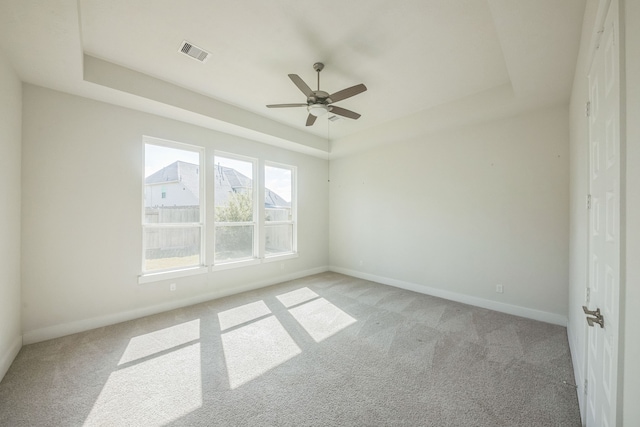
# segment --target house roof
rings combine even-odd
[[[230,194],[239,192],[252,186],[252,180],[243,174],[232,168],[220,165],[216,165],[215,170],[215,191],[217,203],[224,203],[224,199]],[[265,207],[289,207],[290,203],[286,201],[280,196],[270,189],[265,189]]]
[[[199,166],[195,164],[182,161],[176,161],[152,174],[145,179],[145,184],[150,185],[158,185],[164,183],[169,183],[180,182],[196,196],[199,194]],[[227,166],[216,165],[214,169],[215,195],[217,204],[224,204],[229,195],[233,193],[237,193],[252,187],[252,180],[248,177],[236,170]],[[289,207],[290,203],[285,200],[271,189],[265,189],[265,207]]]
[[[197,198],[199,194],[199,167],[198,165],[182,161],[177,161],[157,171],[145,179],[145,184],[149,185],[167,183],[179,182]]]
[[[252,185],[252,180],[241,173],[232,168],[219,165],[215,166],[216,184],[216,189],[218,186],[218,180],[222,186],[223,185],[237,191],[244,188],[250,188]]]
[[[278,207],[289,207],[291,202],[287,202],[281,197],[276,193],[269,189],[265,189],[265,207],[273,208]]]

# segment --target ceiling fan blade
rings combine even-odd
[[[335,106],[330,106],[330,112],[341,116],[353,119],[357,119],[362,116],[361,115],[350,110]]]
[[[307,107],[307,104],[299,103],[292,103],[290,104],[276,104],[266,105],[267,108],[278,108],[297,107]]]
[[[363,84],[359,84],[342,90],[330,95],[329,97],[332,102],[337,102],[350,97],[354,96],[367,90],[366,86]]]
[[[311,114],[309,114],[306,122],[306,126],[312,126],[315,122],[317,117]]]
[[[309,97],[314,93],[311,89],[298,75],[294,74],[288,74],[289,77],[293,82],[305,95],[305,96]]]

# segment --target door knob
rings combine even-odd
[[[584,312],[587,316],[586,319],[589,326],[593,327],[595,322],[597,324],[602,328],[604,328],[604,319],[602,314],[601,313],[599,308],[598,308],[594,311],[590,311],[586,306],[582,306]],[[595,317],[590,317],[593,316]]]

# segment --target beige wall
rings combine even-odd
[[[331,189],[330,194],[331,224],[330,262],[333,269],[424,292],[556,323],[566,324],[568,289],[568,269],[569,119],[567,107],[548,108],[509,118],[404,140],[333,160],[330,164]],[[496,284],[504,285],[504,294],[495,293]]]
[[[21,82],[0,51],[0,113],[0,381],[22,346],[21,323],[20,255],[21,169]]]
[[[24,305],[23,322],[24,338],[27,343],[88,329],[280,281],[326,269],[328,264],[328,161],[235,137],[187,124],[26,84],[24,88],[23,145],[23,260],[22,277]],[[142,285],[137,283],[141,262],[142,135],[147,135],[206,147],[207,164],[213,163],[213,150],[221,150],[297,166],[299,183],[299,258]],[[169,292],[169,283],[177,283],[177,291]]]

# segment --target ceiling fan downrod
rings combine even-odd
[[[320,73],[323,69],[324,68],[324,64],[320,62],[316,62],[318,63],[314,63],[313,67],[314,69],[317,73],[317,91],[320,91]]]

